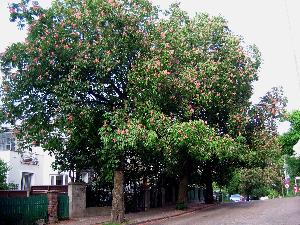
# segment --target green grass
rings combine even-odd
[[[122,225],[119,223],[107,222],[102,225]]]
[[[122,223],[108,222],[103,223],[103,225],[125,225],[129,223],[129,221],[128,220],[124,220],[126,221]]]

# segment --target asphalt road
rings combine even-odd
[[[233,225],[231,224],[245,225],[300,225],[300,197],[294,197],[292,198],[274,199],[272,200],[232,203],[223,204],[215,208],[202,211],[197,211],[190,214],[160,221],[157,221],[149,224],[162,225],[195,225],[199,224],[204,225]]]

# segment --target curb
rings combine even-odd
[[[168,216],[159,217],[159,218],[150,219],[142,221],[131,223],[127,224],[130,225],[139,225],[153,222],[157,221],[164,220],[177,217],[180,216],[188,214],[193,213],[196,211],[209,209],[215,207],[219,205],[220,204],[210,204],[205,207],[197,208],[181,212],[181,213],[176,214]]]

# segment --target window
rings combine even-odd
[[[50,175],[50,184],[53,185],[67,185],[68,183],[68,175],[62,174],[57,174],[53,175]]]
[[[54,178],[54,176],[51,176],[51,180],[50,184],[53,185],[55,185]]]
[[[6,133],[1,133],[0,136],[0,151],[15,151],[15,144],[16,140],[13,135],[13,134],[9,132],[4,132]]]
[[[69,184],[68,183],[68,175],[65,175],[65,185]]]
[[[82,172],[81,177],[81,178],[83,182],[88,183],[89,181],[89,177],[87,172]]]
[[[26,172],[22,172],[21,185],[21,190],[30,190],[32,183],[32,181],[33,173]]]
[[[56,185],[63,185],[63,175],[58,175],[60,176],[56,176]]]

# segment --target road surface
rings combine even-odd
[[[197,211],[186,215],[160,221],[153,222],[148,224],[163,225],[211,225],[230,225],[234,224],[239,225],[300,225],[300,197],[289,198],[275,199],[271,200],[234,203],[226,203],[215,208],[202,211]]]

